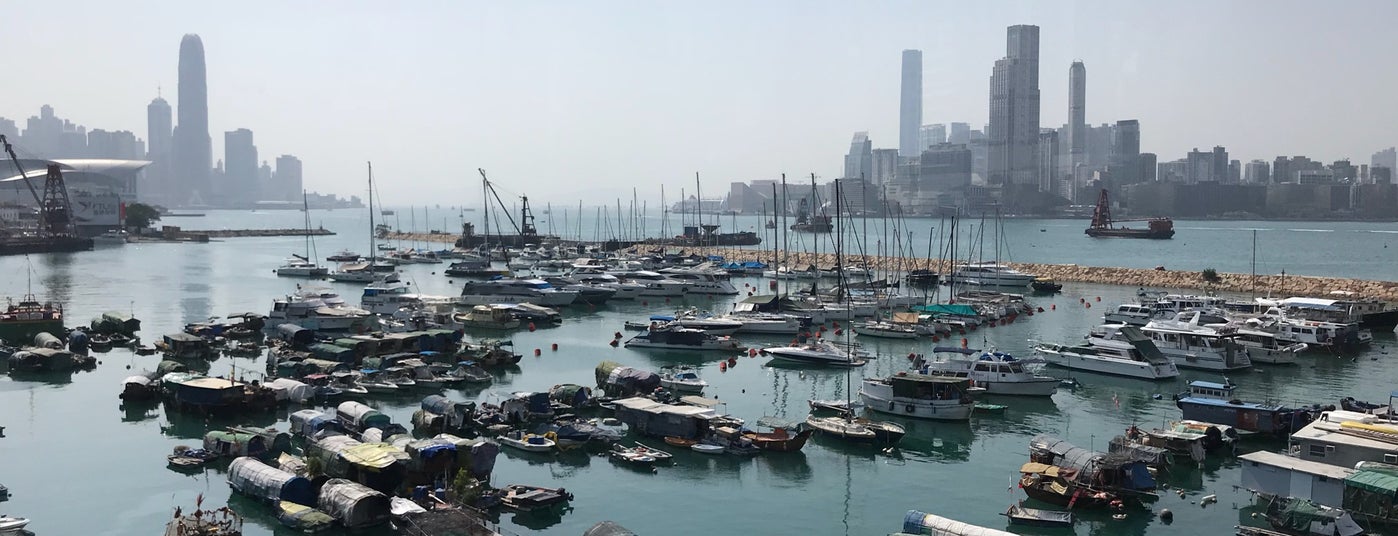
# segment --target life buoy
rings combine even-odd
[[[910,404],[909,404],[905,406],[905,412],[910,413],[914,413],[915,409],[914,405]]]

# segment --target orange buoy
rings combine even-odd
[[[719,367],[721,372],[726,372],[726,371],[728,367],[727,362],[720,362]]]
[[[536,330],[536,325],[532,322],[531,321],[528,325],[528,331],[533,332]]]
[[[558,344],[556,343],[552,343],[551,346],[551,350],[553,351],[557,351],[558,349]]]
[[[534,356],[539,357],[537,356],[541,356],[541,349],[537,348],[535,349],[534,350]]]
[[[748,353],[749,357],[755,357],[757,354],[757,350],[754,348],[749,348]]]
[[[1056,304],[1051,304],[1051,310],[1056,310]]]

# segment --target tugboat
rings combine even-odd
[[[1103,188],[1099,196],[1099,200],[1094,211],[1091,225],[1084,233],[1091,237],[1110,237],[1160,239],[1170,239],[1174,236],[1173,221],[1169,218],[1157,218],[1147,219],[1147,229],[1115,227],[1111,214],[1107,190]],[[1115,220],[1119,221],[1142,221],[1140,220]]]

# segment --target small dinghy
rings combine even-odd
[[[637,448],[630,448],[617,444],[613,444],[608,456],[617,461],[635,465],[652,465],[657,461],[656,458],[648,454],[644,450]]]
[[[1027,508],[1018,503],[1009,507],[1006,512],[1002,514],[1009,518],[1010,524],[1046,527],[1070,527],[1073,523],[1073,515],[1069,512],[1056,511]]]
[[[201,470],[207,462],[217,458],[217,454],[201,449],[196,449],[181,445],[175,447],[172,454],[167,456],[168,466],[172,469],[180,471],[194,471]]]
[[[668,452],[650,447],[638,442],[633,446],[633,450],[643,453],[654,458],[657,463],[662,463],[672,461],[672,455]]]
[[[684,448],[693,447],[697,442],[696,440],[670,436],[664,437],[664,442],[669,445]]]
[[[689,447],[694,451],[703,454],[722,454],[727,450],[725,446],[702,443],[696,443]]]
[[[497,439],[501,444],[521,450],[529,452],[548,452],[554,450],[556,443],[548,437],[515,431],[498,437]]]

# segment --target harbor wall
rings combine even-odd
[[[1261,275],[1218,273],[1216,282],[1206,282],[1201,271],[1083,266],[1072,264],[1052,264],[1003,262],[1015,269],[1064,282],[1081,282],[1142,287],[1153,290],[1168,289],[1267,294],[1278,297],[1302,296],[1321,297],[1328,292],[1338,290],[1351,291],[1362,297],[1398,302],[1398,282],[1344,278],[1286,275]],[[858,266],[867,265],[869,269],[903,271],[928,267],[927,263],[904,259],[869,256],[846,256],[845,265]],[[720,248],[694,248],[702,254],[723,256],[728,261],[768,261],[772,253],[752,250]],[[835,257],[829,254],[792,253],[787,256],[787,265],[798,270],[814,264],[827,269],[835,265]],[[937,272],[937,262],[933,260],[930,268]],[[951,269],[948,262],[942,272]]]

